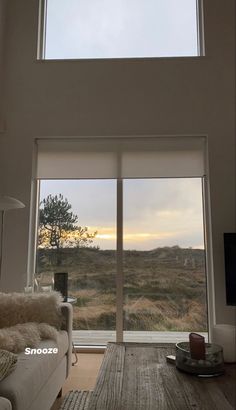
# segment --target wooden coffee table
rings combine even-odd
[[[88,410],[183,410],[187,409],[206,410],[232,410],[236,409],[236,397],[235,393],[236,385],[236,365],[230,365],[225,366],[225,374],[221,376],[209,378],[201,378],[183,373],[177,370],[175,366],[166,362],[166,354],[175,354],[175,347],[173,344],[113,343],[109,343],[102,364],[92,398],[89,404]]]

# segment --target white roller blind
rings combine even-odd
[[[37,164],[37,178],[44,179],[95,179],[108,178],[106,179],[118,178],[187,177],[202,177],[205,173],[204,155],[205,149],[205,139],[202,137],[177,138],[179,137],[162,137],[104,138],[90,138],[88,137],[74,140],[42,139],[37,140],[38,157]]]

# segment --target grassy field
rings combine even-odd
[[[200,249],[184,249],[176,246],[160,248],[149,251],[124,251],[124,330],[155,331],[207,331],[207,324],[206,290],[205,269],[205,260],[204,251]],[[116,252],[112,250],[99,250],[95,248],[61,249],[61,266],[56,266],[56,250],[39,249],[37,261],[38,271],[41,277],[41,282],[46,283],[53,277],[54,272],[64,271],[69,273],[69,294],[77,297],[77,302],[74,306],[74,329],[81,330],[115,330],[116,296]]]

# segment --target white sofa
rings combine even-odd
[[[11,410],[12,408],[11,403],[8,399],[1,397],[0,398],[0,410]]]
[[[19,354],[17,364],[15,370],[0,382],[0,410],[49,410],[53,404],[62,387],[68,375],[71,366],[72,344],[72,306],[67,303],[62,303],[60,307],[65,320],[64,328],[60,332],[57,343],[51,340],[45,340],[41,341],[37,348],[54,347],[58,347],[58,354],[27,355],[23,352]]]

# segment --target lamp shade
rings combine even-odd
[[[5,211],[13,209],[24,208],[25,206],[22,202],[12,197],[3,195],[0,195],[0,211]]]

